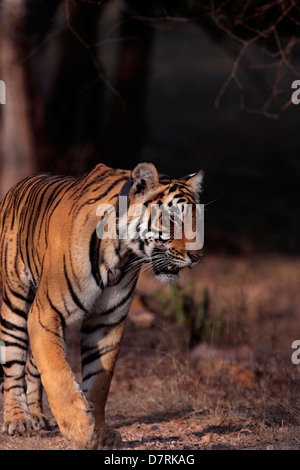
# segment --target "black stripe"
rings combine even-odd
[[[27,312],[25,312],[19,309],[12,306],[10,302],[6,296],[5,297],[3,296],[2,300],[3,302],[11,311],[12,312],[26,320],[27,316]]]
[[[119,178],[112,183],[107,189],[107,190],[95,199],[95,201],[97,201],[103,198],[116,186],[121,182],[124,181],[128,180],[128,177],[126,176],[122,176],[124,177]]]
[[[9,374],[6,371],[5,376],[8,378],[14,379],[15,381],[22,380],[25,378],[25,372],[24,372],[21,374],[17,376],[13,375],[13,376]]]
[[[179,187],[175,184],[173,184],[169,190],[169,193],[175,192],[178,188]]]
[[[24,386],[22,385],[12,385],[14,386],[6,387],[8,388],[4,387],[4,391],[7,392],[8,392],[13,389],[19,388],[24,389]]]
[[[99,194],[99,196],[98,197],[89,199],[83,203],[77,208],[76,213],[77,215],[80,211],[84,206],[94,204],[98,201],[105,197],[111,190],[121,182],[129,179],[128,178],[127,176],[123,176],[123,177],[116,179],[103,193]]]
[[[115,170],[110,168],[100,174],[96,174],[96,176],[92,177],[92,173],[96,170],[97,170],[97,167],[95,167],[90,174],[89,172],[87,182],[84,186],[82,186],[78,199],[83,196],[86,192],[88,190],[93,186],[96,186],[92,189],[92,193],[93,192],[99,191],[99,184],[103,183],[104,179],[108,177],[116,175],[115,174]]]
[[[101,328],[113,328],[117,326],[123,322],[127,316],[128,312],[126,312],[118,321],[110,323],[100,323],[94,326],[89,327],[87,326],[83,328],[82,332],[85,334],[90,334],[96,331]]]
[[[102,278],[100,272],[100,262],[99,258],[100,250],[100,246],[101,242],[95,230],[92,235],[90,242],[90,247],[89,254],[91,266],[92,274],[98,286],[100,286],[102,290],[104,287]]]
[[[82,360],[82,366],[85,366],[90,363],[101,358],[103,356],[113,351],[119,347],[120,343],[118,343],[116,344],[107,346],[97,350],[94,353],[90,354]],[[83,348],[82,353],[84,353],[84,349]]]
[[[5,362],[5,364],[2,364],[2,367],[5,368],[9,368],[16,364],[24,366],[26,363],[25,361],[17,360],[11,360],[13,361]]]
[[[50,305],[53,310],[57,313],[59,317],[63,328],[65,328],[65,319],[63,315],[54,305],[51,300],[49,296],[48,291],[47,292],[47,298]]]
[[[33,303],[34,297],[28,296],[30,297],[26,297],[19,293],[15,291],[11,288],[9,284],[7,284],[8,287],[11,294],[15,297],[29,304]]]
[[[101,356],[101,355],[98,349],[97,351],[83,359],[82,360],[82,367],[83,367],[92,362],[99,359]]]
[[[0,321],[1,326],[2,326],[9,330],[17,330],[22,332],[26,334],[27,334],[27,329],[14,324],[8,321],[3,318],[1,318],[1,323]]]
[[[38,379],[40,378],[40,374],[38,373],[34,373],[30,370],[28,368],[27,373],[30,377],[28,377],[27,375],[27,381],[29,378],[29,381],[31,376],[32,377]],[[28,396],[30,394],[27,394],[27,398]],[[31,393],[33,393],[32,391]]]
[[[8,273],[8,265],[7,267],[8,263],[8,244],[7,242],[5,247],[4,254],[4,267],[6,275],[7,280],[9,278]]]
[[[28,347],[26,346],[24,346],[14,342],[5,341],[5,347],[18,347],[20,349],[27,351],[28,349]]]
[[[70,182],[68,179],[65,184],[61,185],[58,186],[58,193],[54,195],[53,196],[49,205],[48,203],[45,213],[46,220],[45,227],[45,233],[46,243],[47,241],[47,235],[49,230],[49,226],[51,218],[56,208],[59,204],[67,192],[70,188]],[[39,238],[41,233],[42,228],[42,224],[41,224],[39,232]],[[56,200],[61,194],[60,198],[59,198],[53,207],[52,206]],[[64,192],[62,191],[66,188],[67,187],[66,191]],[[62,192],[64,193],[61,196]],[[50,210],[51,208],[51,212],[49,212]]]
[[[134,282],[133,285],[129,291],[124,298],[120,301],[114,306],[105,311],[100,313],[101,316],[107,315],[111,313],[123,305],[131,296],[132,295],[135,288],[136,282]]]
[[[36,372],[34,372],[31,370],[27,369],[26,372],[26,381],[36,382],[34,381],[37,381],[33,379],[40,379],[40,374],[37,369]],[[31,393],[36,393],[36,391],[32,391]],[[28,395],[27,396],[28,398]]]
[[[44,186],[45,182],[45,175],[38,175],[37,179],[34,179],[28,189],[28,193],[24,202],[20,215],[20,226],[19,228],[20,232],[24,232],[27,223],[31,221],[30,214],[34,211],[32,211],[38,198],[40,190]],[[42,187],[39,183],[43,182]]]
[[[39,198],[38,200],[34,202],[38,202],[37,207],[33,207],[32,214],[35,213],[33,221],[33,223],[31,223],[32,229],[32,237],[34,237],[34,232],[37,226],[38,221],[42,207],[43,201],[47,192],[53,185],[57,183],[57,179],[55,178],[48,178],[41,187],[40,190],[43,189],[43,190],[44,191],[39,194]],[[56,186],[55,189],[56,191]]]
[[[13,334],[8,332],[9,331],[5,331],[2,327],[1,329],[2,331],[6,336],[10,336],[9,337],[14,339],[20,341],[28,346],[28,340],[23,338],[21,338]]]
[[[59,345],[63,350],[63,344],[62,346],[61,341],[62,337],[60,333],[52,330],[45,325],[43,323],[41,319],[41,310],[44,311],[44,309],[40,302],[39,302],[36,297],[36,304],[38,315],[38,320],[41,327],[59,339]]]
[[[63,264],[65,277],[67,282],[69,291],[74,302],[79,308],[85,312],[87,311],[85,307],[83,306],[78,297],[74,291],[70,280],[68,276],[67,271],[65,260],[65,254],[63,257]]]
[[[102,322],[95,325],[94,324],[90,325],[88,324],[84,325],[81,330],[81,333],[85,335],[89,335],[102,328],[105,328],[109,331],[105,332],[105,336],[107,336],[113,328],[117,326],[123,322],[127,316],[128,312],[126,312],[118,321],[111,323],[104,323]]]
[[[159,182],[162,184],[170,184],[172,182],[172,178],[170,176],[161,174],[159,176]]]
[[[104,369],[100,369],[83,376],[82,381],[83,382],[84,382],[94,376],[100,373],[106,372],[104,373],[111,375],[112,375],[112,372],[108,371]]]

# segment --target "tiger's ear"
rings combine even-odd
[[[145,163],[147,162],[138,164],[133,170],[131,177],[133,182],[131,190],[131,193],[136,196],[144,196],[148,193],[154,190],[158,183],[159,179],[158,173],[155,167],[152,163]]]
[[[202,189],[202,185],[204,176],[204,172],[205,171],[201,170],[196,173],[192,174],[191,174],[183,178],[182,178],[195,194],[197,194],[201,193]]]

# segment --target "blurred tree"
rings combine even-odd
[[[101,63],[101,45],[100,36],[101,20],[107,4],[111,4],[113,0],[20,0],[16,2],[5,0],[0,5],[0,79],[5,81],[7,88],[7,104],[1,107],[0,138],[0,194],[4,194],[12,184],[32,171],[41,170],[79,174],[90,169],[97,161],[103,161],[110,165],[132,167],[138,161],[146,136],[147,127],[145,113],[147,83],[151,69],[151,53],[154,33],[153,26],[165,23],[178,23],[193,22],[203,28],[217,41],[229,36],[235,43],[233,68],[215,101],[218,107],[231,82],[235,84],[240,93],[241,105],[246,110],[245,90],[238,73],[247,50],[254,44],[259,44],[268,59],[268,70],[274,70],[274,81],[268,98],[262,107],[252,110],[270,117],[278,117],[282,105],[274,112],[270,109],[277,96],[284,70],[288,69],[298,77],[299,73],[292,64],[293,55],[299,43],[300,8],[295,0],[249,0],[245,2],[238,0],[154,0],[144,3],[137,0],[127,0],[120,4],[114,4],[119,18],[113,29],[116,35],[108,38],[119,42],[114,78],[107,81]],[[284,109],[291,104],[285,102]]]
[[[4,195],[10,187],[22,178],[36,171],[40,155],[37,151],[44,135],[43,117],[44,109],[39,88],[35,83],[34,76],[37,72],[30,60],[25,60],[30,54],[34,45],[34,41],[42,41],[50,27],[50,22],[40,3],[33,0],[21,0],[17,2],[6,1],[1,4],[0,29],[0,67],[1,79],[6,83],[6,105],[1,109],[0,132],[0,197]],[[45,0],[44,5],[49,7],[49,12],[54,12],[58,4],[57,0]]]
[[[31,118],[31,107],[29,97],[28,88],[29,82],[27,69],[21,62],[26,50],[26,45],[24,42],[24,15],[25,1],[18,4],[3,3],[2,7],[0,31],[0,63],[1,79],[6,83],[6,99],[5,112],[2,112],[1,118],[0,139],[1,164],[0,171],[0,195],[5,194],[8,189],[17,181],[34,170],[34,140],[32,123]]]
[[[112,166],[118,166],[121,157],[129,168],[134,166],[138,161],[146,136],[146,125],[145,108],[147,83],[150,70],[150,59],[153,36],[153,29],[148,23],[142,20],[132,18],[139,8],[138,12],[141,16],[148,17],[153,15],[153,4],[149,3],[143,5],[137,0],[126,0],[127,8],[121,13],[121,22],[120,35],[123,40],[120,44],[118,55],[116,75],[114,86],[120,95],[112,97],[108,126],[108,132],[106,144],[107,150],[107,157]]]
[[[98,2],[94,1],[84,2],[75,2],[68,0],[63,0],[61,13],[67,26],[59,37],[59,57],[52,78],[52,86],[46,102],[45,127],[55,152],[49,153],[44,165],[51,171],[70,172],[74,174],[80,174],[94,166],[101,158],[95,156],[97,152],[101,153],[101,138],[103,130],[103,89],[105,85],[102,79],[102,73],[97,54],[97,50],[92,46],[97,43],[99,32],[99,21],[105,2]],[[58,157],[53,159],[53,154]]]

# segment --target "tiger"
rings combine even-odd
[[[163,282],[176,282],[180,271],[186,267],[194,268],[202,261],[203,247],[188,250],[185,235],[174,237],[175,218],[168,238],[152,234],[148,208],[154,204],[178,207],[185,203],[191,206],[194,219],[202,188],[203,171],[177,179],[159,173],[153,163],[145,162],[136,165],[133,170],[115,169],[100,163],[91,171],[79,177],[42,173],[29,176],[12,187],[2,201],[0,207],[0,283],[2,287],[2,300],[0,320],[0,339],[5,346],[5,360],[2,365],[4,402],[3,432],[9,435],[30,436],[50,427],[43,410],[42,393],[45,389],[52,413],[63,436],[77,448],[86,449],[117,448],[122,442],[120,433],[106,424],[105,406],[123,335],[127,315],[130,308],[141,267],[146,264],[150,265],[157,279]],[[65,337],[66,328],[74,324],[80,331],[80,342],[82,374],[80,387],[67,360]],[[115,236],[99,236],[99,224],[114,211],[117,229]],[[126,197],[128,215],[131,208],[138,204],[147,209],[138,218],[120,213],[121,202]],[[121,228],[136,233],[143,228],[144,236],[120,236]],[[99,217],[99,206],[108,208]]]

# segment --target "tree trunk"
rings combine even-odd
[[[64,8],[68,26],[60,37],[60,59],[54,79],[52,91],[46,104],[45,126],[48,137],[54,148],[54,155],[49,155],[48,160],[44,162],[47,170],[78,175],[91,169],[99,160],[96,155],[96,149],[97,141],[103,130],[101,123],[103,111],[103,91],[104,85],[101,78],[98,49],[93,47],[98,39],[99,19],[103,9],[95,2],[72,2],[72,0],[65,0]]]
[[[22,62],[25,53],[22,33],[23,29],[25,10],[25,0],[11,2],[3,2],[0,29],[0,78],[5,82],[6,88],[6,104],[1,106],[0,149],[0,196],[2,197],[12,185],[35,170],[34,157],[34,142],[32,124],[31,126],[29,96],[27,90],[27,75],[26,68]]]
[[[124,11],[122,18],[121,37],[125,40],[120,43],[119,55],[117,63],[116,79],[114,85],[124,104],[124,108],[117,95],[112,98],[108,128],[107,151],[108,159],[107,163],[114,167],[120,165],[120,161],[124,161],[124,167],[132,168],[138,162],[145,139],[146,135],[146,119],[145,115],[146,93],[149,71],[150,67],[149,63],[153,36],[153,31],[151,27],[143,22],[136,20],[132,20],[130,15]]]

